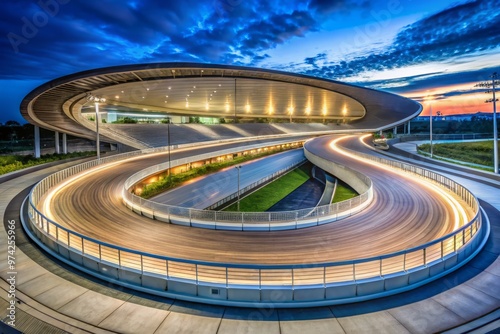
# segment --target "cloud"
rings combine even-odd
[[[309,75],[340,79],[357,76],[366,72],[402,68],[406,66],[422,64],[432,62],[448,60],[460,55],[471,55],[490,50],[500,47],[500,11],[498,11],[498,1],[494,0],[484,1],[477,0],[460,4],[418,21],[403,28],[396,36],[390,45],[380,52],[358,55],[346,60],[326,64],[320,67],[316,66],[308,57],[301,66],[312,65],[308,68],[301,69],[291,65],[292,70],[298,70]]]
[[[7,51],[3,61],[6,66],[0,77],[51,77],[91,68],[127,63],[169,61],[193,61],[254,65],[269,57],[266,51],[295,38],[303,38],[308,32],[317,30],[318,23],[307,9],[307,3],[289,3],[285,6],[279,3],[235,0],[215,0],[206,4],[197,0],[175,1],[166,4],[161,0],[147,0],[127,3],[118,0],[88,1],[74,1],[59,6],[56,15],[49,15],[33,1],[22,0],[5,6],[5,10],[0,13],[0,30],[3,35],[12,37],[0,40],[0,46]],[[36,28],[36,34],[27,38],[23,33],[25,19],[32,22],[37,15],[48,19],[42,26]]]
[[[368,9],[370,6],[370,1],[366,0],[363,1],[355,0],[311,0],[309,4],[309,9],[316,11],[319,15],[326,16],[331,15],[335,13],[350,13],[354,8],[359,9]]]
[[[320,61],[325,61],[327,58],[327,53],[325,52],[321,52],[323,53],[318,53],[316,56],[312,57],[308,57],[304,59],[304,61],[305,63],[317,68],[318,66],[317,62],[318,63]]]

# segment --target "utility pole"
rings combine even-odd
[[[490,77],[492,81],[488,81],[476,84],[475,87],[480,87],[487,88],[487,91],[484,93],[491,94],[492,92],[492,99],[487,99],[484,103],[493,103],[493,134],[494,140],[493,138],[494,168],[494,173],[498,175],[498,167],[499,163],[498,154],[498,133],[497,124],[496,107],[496,103],[498,100],[496,97],[496,86],[500,85],[500,81],[498,79],[498,73],[494,72]]]

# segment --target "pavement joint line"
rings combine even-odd
[[[221,315],[220,320],[218,326],[216,330],[216,334],[218,334],[219,333],[222,322],[222,321],[224,318],[227,308],[228,307],[224,307],[223,313]]]
[[[118,306],[110,313],[97,324],[98,327],[101,328],[102,328],[101,325],[105,320],[111,316],[121,308],[127,301],[123,301],[123,303]],[[138,304],[133,304],[136,305]]]
[[[467,281],[462,284],[466,284],[469,287],[477,291],[479,291],[496,299],[500,301],[500,299],[499,295],[492,295],[489,293],[485,291],[479,289],[471,285],[469,284],[471,284],[470,280]],[[478,277],[482,272],[475,276],[474,278]]]
[[[15,291],[23,296],[16,296],[17,299],[23,302],[16,304],[19,309],[39,320],[55,327],[62,329],[66,326],[91,333],[96,331],[92,328],[84,328],[87,327],[95,327],[87,322],[82,322],[81,320],[71,317],[52,309],[45,305],[40,303],[18,290]],[[2,285],[6,282],[2,279],[0,282],[0,288],[2,291],[2,300],[5,300],[4,295],[7,295],[7,291]],[[52,312],[56,312],[56,316],[48,314]]]
[[[347,331],[346,330],[340,321],[339,322],[339,317],[337,317],[337,316],[332,308],[332,306],[328,306],[328,308],[330,311],[334,319],[336,319],[344,334],[347,334]]]
[[[153,334],[159,333],[158,332],[158,331],[165,322],[172,312],[170,311],[168,311],[168,312],[162,321],[158,324],[157,328],[153,331]]]
[[[412,333],[412,332],[403,322],[398,319],[399,318],[390,311],[393,309],[388,309],[387,312],[395,321],[408,331],[408,333]]]

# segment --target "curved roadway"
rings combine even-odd
[[[386,167],[380,167],[336,153],[331,147],[332,135],[315,139],[309,145],[310,150],[324,157],[358,170],[371,178],[374,186],[374,201],[365,211],[335,223],[305,229],[274,232],[250,232],[197,229],[158,222],[135,214],[122,205],[120,195],[123,184],[128,177],[137,171],[166,160],[166,154],[147,156],[118,164],[78,178],[74,182],[55,193],[49,207],[54,219],[62,225],[91,237],[124,247],[172,257],[231,263],[282,264],[314,263],[348,260],[376,256],[402,250],[428,242],[452,231],[456,226],[457,212],[441,195],[422,185],[419,179],[393,172]],[[360,150],[366,150],[359,144],[358,137],[348,137],[340,142]],[[207,149],[194,149],[188,154],[198,154]]]

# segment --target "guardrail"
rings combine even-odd
[[[361,154],[369,159],[422,176],[442,185],[459,196],[477,212],[472,220],[464,226],[438,239],[420,246],[381,256],[349,261],[290,265],[261,265],[221,263],[182,259],[151,254],[121,247],[94,239],[68,229],[44,216],[36,206],[43,194],[63,179],[94,166],[94,162],[85,163],[56,173],[39,182],[30,192],[28,209],[30,234],[37,243],[65,262],[93,275],[132,288],[168,297],[219,304],[256,307],[272,304],[277,307],[291,307],[336,304],[364,300],[396,293],[414,288],[442,276],[466,263],[481,249],[488,234],[488,226],[482,223],[477,200],[466,188],[439,174],[407,164]],[[109,162],[118,160],[118,156],[104,158]],[[124,155],[137,155],[132,152]]]

